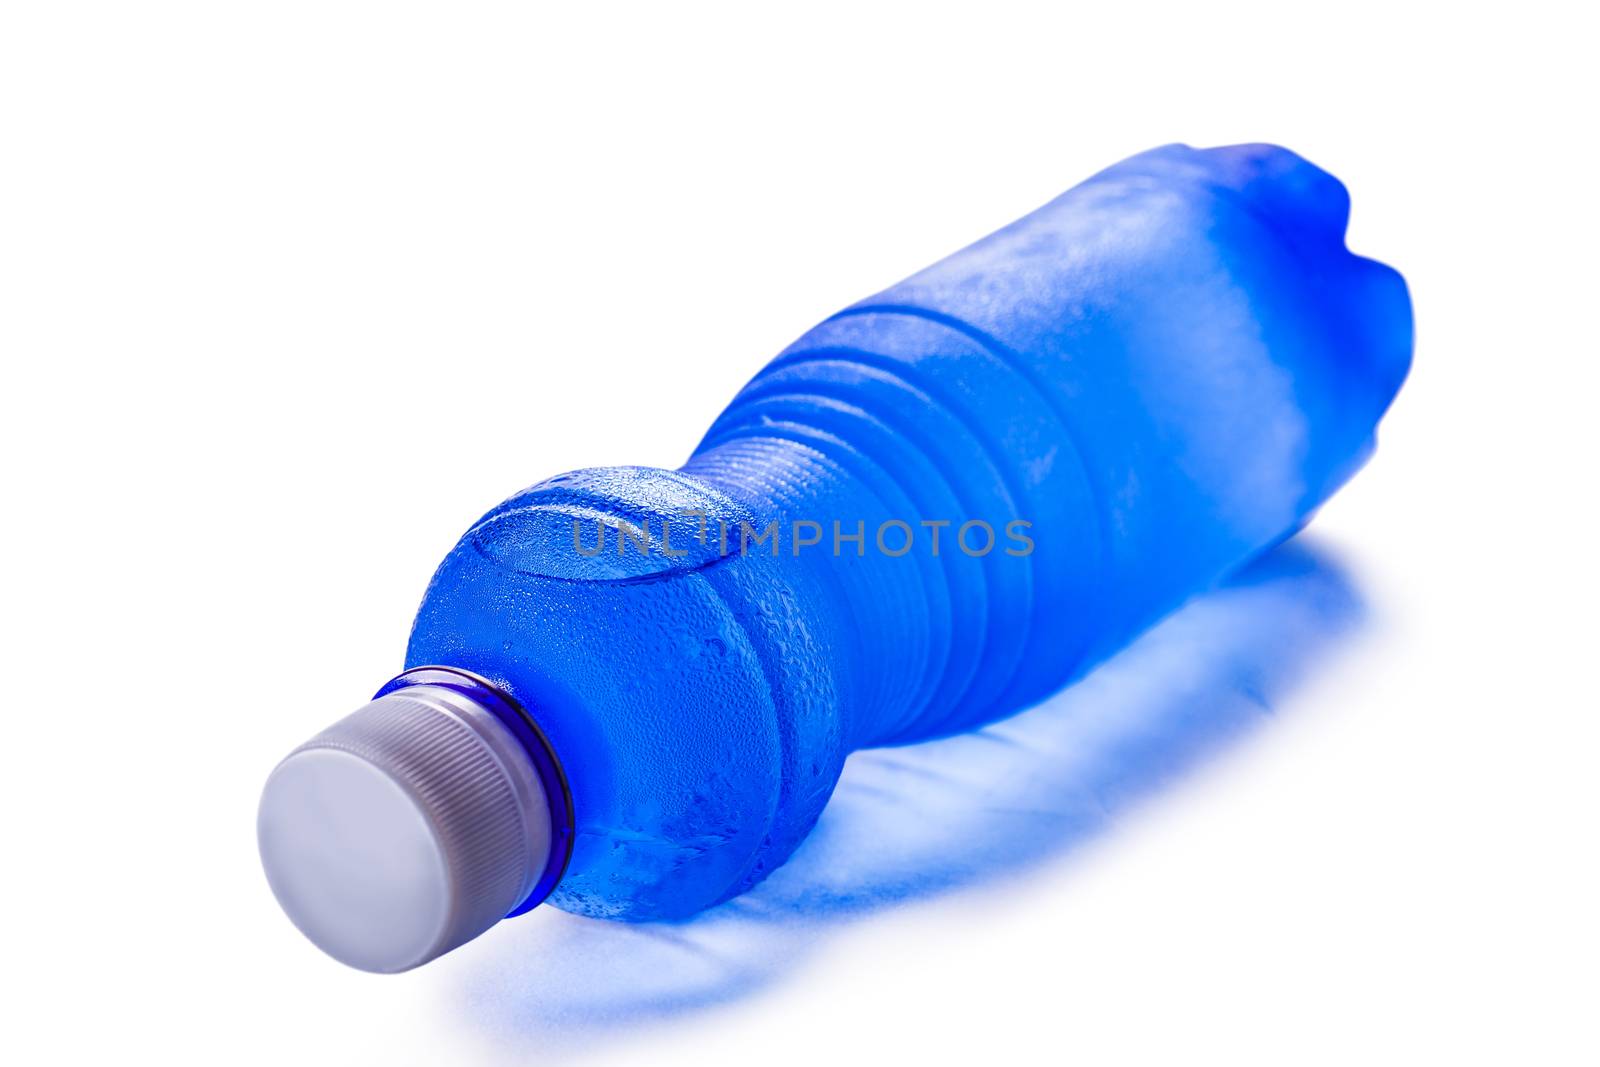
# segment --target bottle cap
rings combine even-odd
[[[462,692],[420,683],[379,697],[296,749],[269,776],[257,815],[259,848],[270,887],[289,918],[314,944],[346,965],[389,974],[416,967],[474,938],[509,913],[531,892],[553,849],[549,803],[536,770],[520,744],[489,710]]]

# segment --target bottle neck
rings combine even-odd
[[[539,797],[529,807],[543,812],[549,823],[548,854],[524,897],[507,913],[507,917],[523,914],[542,903],[556,888],[571,858],[575,823],[571,794],[564,771],[553,749],[531,714],[499,687],[471,672],[448,666],[428,665],[409,668],[377,690],[374,700],[421,685],[452,692],[466,699],[479,713],[491,717],[531,765]]]

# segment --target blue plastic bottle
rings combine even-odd
[[[849,751],[958,732],[1012,713],[1073,680],[1171,609],[1298,528],[1369,455],[1376,425],[1406,375],[1412,346],[1409,297],[1398,273],[1344,249],[1348,196],[1337,180],[1284,149],[1254,145],[1205,150],[1165,146],[1115,165],[1016,223],[817,326],[777,357],[738,394],[682,469],[598,468],[559,475],[517,494],[477,521],[437,570],[415,622],[403,674],[374,702],[279,765],[262,804],[261,844],[275,892],[311,938],[349,963],[385,971],[416,965],[544,898],[570,912],[629,919],[684,916],[746,890],[786,859],[819,817]],[[408,907],[428,915],[402,946],[390,943]],[[351,909],[389,917],[347,937]],[[420,876],[393,857],[417,854]]]

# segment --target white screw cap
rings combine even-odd
[[[552,847],[550,811],[538,774],[515,738],[492,713],[459,691],[422,683],[379,697],[295,750],[270,774],[257,815],[259,847],[269,884],[288,917],[312,942],[339,961],[363,970],[390,973],[414,968],[478,936],[525,899],[544,869]]]

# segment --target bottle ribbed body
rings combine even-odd
[[[957,731],[1021,705],[1040,690],[1028,668],[1044,657],[1054,672],[1069,672],[1082,660],[1103,553],[1089,484],[1067,426],[1019,365],[970,335],[911,311],[863,310],[832,319],[785,352],[731,403],[685,470],[726,481],[724,456],[743,455],[746,469],[787,451],[809,456],[831,476],[786,487],[767,506],[796,514],[844,517],[847,528],[865,530],[864,552],[847,543],[827,561],[845,585],[843,609],[873,636],[855,647],[871,649],[869,672],[880,685],[854,702],[860,744],[891,743]]]

